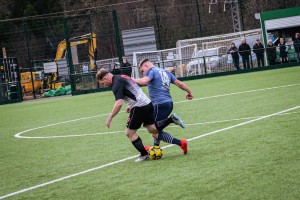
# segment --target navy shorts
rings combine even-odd
[[[173,102],[165,102],[167,103],[158,104],[154,105],[154,117],[155,121],[160,121],[168,118],[171,113],[173,109]]]

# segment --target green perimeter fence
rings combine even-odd
[[[223,12],[223,4],[212,8],[212,15],[209,11],[207,4],[197,0],[189,0],[182,4],[173,4],[170,10],[170,5],[166,6],[140,2],[128,6],[124,10],[121,6],[114,9],[104,8],[60,15],[55,15],[32,17],[10,20],[0,20],[0,45],[6,53],[0,63],[0,83],[1,87],[0,103],[18,102],[23,100],[40,98],[51,91],[63,87],[69,86],[73,95],[105,90],[96,82],[95,77],[97,70],[103,67],[108,69],[117,74],[123,73],[128,74],[128,70],[119,66],[125,53],[122,36],[122,31],[150,27],[154,27],[155,45],[158,50],[176,47],[176,42],[180,40],[205,36],[229,33],[233,32],[233,27],[227,25],[232,23],[231,12]],[[206,56],[197,56],[199,48],[192,52],[189,58],[176,58],[171,64],[164,60],[163,65],[179,77],[202,77],[236,70],[228,60],[226,51],[220,52],[216,55]],[[253,17],[250,11],[241,6],[241,12],[245,29],[252,29],[261,27],[258,20],[253,23],[244,23],[249,15]],[[188,73],[185,67],[192,61],[196,62],[195,67],[190,67]],[[254,59],[250,61],[252,68],[256,68],[257,64]],[[178,65],[186,70],[178,73]],[[207,60],[215,60],[214,66]],[[61,95],[65,92],[57,92],[56,95]],[[222,14],[213,15],[215,11]],[[135,69],[136,65],[131,67]],[[186,66],[181,63],[185,62]],[[287,65],[294,65],[293,63]]]

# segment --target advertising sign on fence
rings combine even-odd
[[[55,62],[50,62],[46,63],[43,63],[44,69],[44,73],[52,73],[57,72],[57,67]]]

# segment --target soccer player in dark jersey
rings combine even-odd
[[[164,126],[160,127],[163,128],[170,124],[174,122],[174,123],[179,125],[184,129],[185,125],[181,119],[175,114],[173,114],[169,117],[173,109],[173,101],[170,92],[170,83],[174,84],[181,89],[187,92],[186,97],[190,101],[193,97],[192,92],[187,85],[179,80],[172,74],[167,70],[160,68],[154,66],[148,59],[143,59],[139,65],[139,69],[143,72],[145,76],[139,79],[134,79],[134,81],[140,85],[148,85],[148,90],[149,96],[151,100],[154,105],[155,117],[156,122],[158,123],[163,120],[167,121]],[[182,147],[182,143],[186,143],[186,140],[179,141],[175,139],[174,143]],[[154,145],[160,145],[160,136],[158,139],[154,138]],[[169,141],[174,138],[168,137]]]
[[[99,83],[112,88],[115,98],[115,103],[113,107],[112,111],[109,115],[106,122],[106,126],[109,128],[113,118],[120,110],[123,104],[123,100],[127,105],[127,110],[130,114],[127,123],[127,127],[125,131],[126,135],[132,143],[135,148],[139,151],[141,155],[136,161],[137,162],[143,161],[148,159],[148,153],[145,148],[140,137],[138,136],[137,131],[142,125],[146,128],[148,132],[152,134],[154,138],[159,138],[159,133],[155,125],[153,105],[150,100],[136,83],[129,77],[125,75],[114,75],[105,69],[101,68],[96,74],[96,78]]]

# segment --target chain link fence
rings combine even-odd
[[[231,13],[229,7],[222,4],[212,5],[210,13],[208,2],[197,0],[188,0],[181,3],[174,1],[172,5],[161,3],[157,5],[151,1],[129,4],[124,8],[120,6],[83,11],[77,13],[45,17],[26,18],[13,20],[0,20],[0,45],[5,48],[8,57],[13,57],[18,64],[18,71],[21,85],[18,90],[22,91],[22,96],[18,99],[32,99],[47,96],[54,96],[47,93],[62,95],[63,92],[52,92],[62,87],[71,86],[72,90],[68,94],[80,94],[104,89],[95,81],[95,74],[97,70],[103,67],[117,74],[122,73],[122,58],[125,54],[122,35],[123,31],[152,27],[154,28],[156,51],[162,52],[166,49],[173,49],[172,52],[165,52],[164,56],[174,56],[173,64],[177,66],[170,66],[171,61],[166,58],[161,59],[164,67],[164,62],[169,62],[165,65],[171,69],[177,77],[181,77],[236,70],[228,61],[227,51],[222,49],[217,55],[210,55],[206,57],[220,57],[223,61],[218,63],[218,68],[208,69],[207,63],[204,57],[200,59],[197,55],[204,45],[208,46],[214,44],[214,40],[205,41],[205,44],[192,42],[185,45],[197,44],[197,51],[188,51],[191,55],[187,54],[182,57],[178,56],[181,52],[182,45],[178,48],[178,42],[193,38],[198,38],[233,33]],[[254,19],[254,13],[264,11],[249,7],[250,3],[241,5],[242,24],[245,30],[260,28],[259,20]],[[178,66],[185,67],[195,59],[199,63],[188,69],[178,71]],[[7,78],[3,70],[1,72],[1,85],[7,89]],[[272,9],[279,9],[281,5],[276,6],[272,4]],[[294,2],[291,6],[300,5],[300,3]],[[254,61],[252,66],[257,66]],[[136,65],[131,67],[135,69]]]

